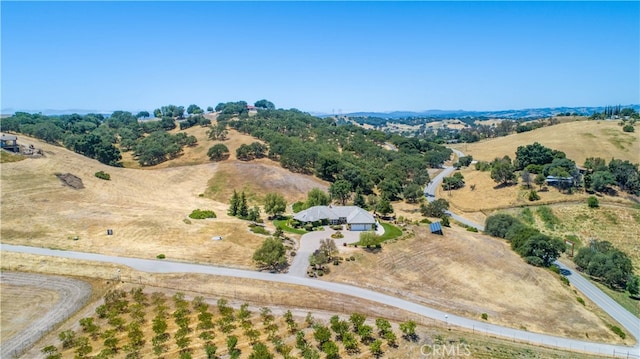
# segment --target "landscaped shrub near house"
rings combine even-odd
[[[212,218],[216,218],[216,214],[213,211],[209,210],[205,210],[195,209],[197,210],[193,210],[191,214],[189,214],[189,217],[193,219],[201,219]]]
[[[262,226],[257,225],[253,224],[250,224],[249,227],[251,231],[252,232],[258,234],[266,235],[270,235],[271,233],[268,231]]]
[[[95,173],[95,175],[96,177],[104,180],[110,180],[110,174],[107,173],[103,171],[99,171]]]

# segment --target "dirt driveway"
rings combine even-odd
[[[83,306],[90,297],[92,290],[91,285],[85,282],[64,277],[17,272],[4,272],[0,272],[0,285],[4,288],[12,287],[6,293],[3,289],[0,295],[2,300],[2,314],[3,334],[1,340],[0,358],[15,358],[28,348],[59,323],[65,320]],[[31,312],[36,309],[34,305],[26,308],[20,298],[29,298],[40,291],[57,292],[56,300],[52,303],[40,303],[49,307],[43,314],[32,316]],[[8,334],[6,338],[4,333],[11,333],[12,326],[16,327],[16,333]]]

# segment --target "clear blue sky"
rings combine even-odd
[[[280,107],[315,112],[334,112],[446,109],[491,110],[565,106],[592,106],[640,103],[640,2],[198,2],[1,2],[1,90],[2,110],[84,109],[102,111],[122,110],[150,110],[167,104],[213,106],[220,102],[243,100],[252,103],[264,97]]]

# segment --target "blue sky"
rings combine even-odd
[[[264,97],[280,107],[315,112],[335,112],[445,109],[492,110],[563,106],[592,106],[640,103],[640,2],[200,2],[1,2],[1,112],[21,110],[80,109],[101,111],[124,110],[150,110],[167,104],[213,106],[220,102],[243,100],[252,103]]]

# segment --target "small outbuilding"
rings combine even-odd
[[[10,151],[15,152],[20,152],[19,145],[18,147],[17,140],[17,136],[5,134],[0,135],[0,148]]]
[[[432,234],[444,235],[443,234],[442,227],[440,222],[435,222],[430,224],[430,230]]]

